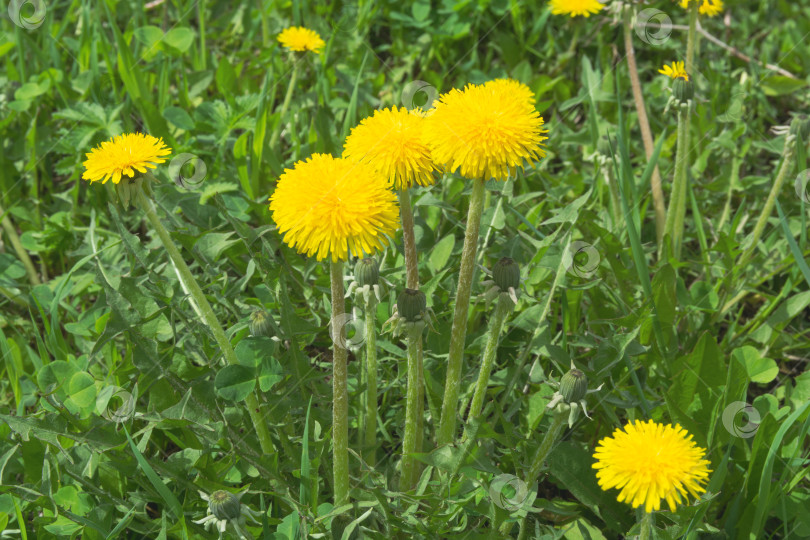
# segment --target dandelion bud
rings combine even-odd
[[[241,504],[238,497],[231,493],[222,490],[218,490],[209,495],[209,508],[212,514],[219,520],[238,520],[241,515]]]
[[[420,291],[406,288],[400,294],[397,299],[397,313],[403,319],[408,322],[415,322],[421,320],[426,308],[426,297],[424,293]]]
[[[255,310],[250,317],[249,329],[251,336],[258,337],[273,337],[273,329],[272,320],[269,314],[264,310]]]
[[[559,391],[562,396],[564,402],[568,404],[578,402],[584,398],[587,392],[587,377],[583,372],[577,369],[571,369],[561,379]]]
[[[379,265],[375,258],[364,258],[356,263],[354,273],[355,279],[358,285],[362,287],[367,285],[372,286],[377,285],[379,280]]]
[[[494,282],[502,291],[506,291],[510,288],[517,289],[520,283],[520,269],[518,264],[511,258],[505,257],[499,260],[493,267],[492,272]]]
[[[802,140],[806,141],[810,133],[810,119],[805,115],[799,115],[794,117],[790,125],[789,133],[795,135],[801,134]]]
[[[611,146],[610,141],[608,137],[603,135],[599,139],[597,145],[597,152],[604,156],[611,156],[612,152],[611,151]]]
[[[678,77],[674,79],[672,90],[674,96],[680,103],[686,103],[694,97],[694,86],[691,80],[686,77]]]

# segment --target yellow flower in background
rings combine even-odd
[[[163,140],[141,133],[134,133],[117,136],[111,140],[103,142],[86,155],[87,159],[83,163],[85,169],[82,178],[91,182],[98,181],[104,183],[111,178],[114,184],[118,184],[121,180],[123,175],[133,178],[136,172],[145,173],[149,169],[155,169],[156,165],[165,162],[164,156],[171,154],[171,149],[167,148]]]
[[[457,170],[466,178],[487,180],[491,178],[506,180],[511,172],[524,166],[524,162],[531,162],[546,156],[541,143],[546,139],[543,119],[536,110],[534,95],[526,85],[514,80],[500,79],[480,85],[470,84],[462,91],[455,89],[439,97],[432,114],[426,120],[426,137],[434,162],[443,166],[452,173]]]
[[[325,43],[321,38],[318,33],[310,29],[303,27],[289,27],[282,31],[277,38],[280,43],[285,47],[293,51],[301,52],[306,51],[312,51],[318,54]]]
[[[598,483],[603,490],[614,488],[622,489],[617,498],[619,502],[628,502],[635,508],[644,505],[646,513],[660,509],[662,499],[666,501],[671,511],[676,511],[676,505],[685,500],[688,494],[697,497],[706,490],[701,484],[706,483],[710,470],[706,467],[710,463],[704,459],[705,450],[696,446],[691,435],[679,426],[657,424],[651,420],[646,422],[638,421],[625,425],[624,430],[616,429],[611,437],[602,438],[593,456],[597,461],[593,466],[597,471]]]
[[[550,0],[551,13],[555,15],[583,16],[588,17],[599,12],[604,8],[604,4],[596,0]]]
[[[659,72],[673,79],[682,78],[688,81],[689,77],[685,69],[683,61],[676,61],[672,62],[671,66],[665,64]]]
[[[426,186],[435,182],[433,173],[436,168],[431,159],[430,152],[424,137],[425,115],[418,112],[410,111],[404,107],[394,107],[375,111],[373,115],[364,119],[351,132],[345,143],[344,150],[344,157],[367,162],[392,182],[396,190],[406,189],[415,184]]]
[[[699,14],[713,17],[722,12],[723,8],[723,0],[691,0],[692,1],[701,1],[700,5],[698,9]],[[680,6],[685,9],[688,9],[690,0],[685,0],[680,0]]]
[[[270,200],[269,208],[285,243],[299,252],[322,260],[329,256],[333,262],[348,259],[350,255],[371,255],[389,243],[386,235],[393,235],[398,225],[398,209],[396,196],[389,188],[389,182],[369,164],[324,154],[315,154],[305,160],[297,162],[292,169],[285,169]]]

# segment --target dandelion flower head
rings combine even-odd
[[[706,482],[710,471],[707,467],[710,463],[704,459],[705,450],[696,446],[691,435],[679,426],[659,424],[652,421],[643,422],[638,420],[620,429],[616,429],[612,436],[601,439],[595,451],[593,468],[598,469],[597,477],[600,487],[606,491],[612,488],[621,489],[617,501],[631,503],[634,509],[643,505],[646,512],[660,509],[661,501],[665,500],[672,511],[690,495],[697,497],[706,489],[701,485]]]
[[[83,162],[85,169],[82,178],[91,182],[98,181],[104,183],[111,178],[114,184],[118,184],[124,175],[134,178],[136,172],[146,173],[148,169],[155,169],[156,165],[165,162],[164,157],[171,153],[171,149],[166,147],[162,139],[139,133],[120,135],[102,143],[85,155],[87,159]]]
[[[285,243],[299,252],[322,260],[328,257],[334,262],[347,260],[350,255],[371,255],[389,243],[386,235],[392,235],[398,226],[399,211],[395,194],[389,189],[390,183],[369,164],[324,154],[315,154],[305,160],[297,162],[292,169],[286,169],[279,179],[276,189],[270,199],[270,210]]]

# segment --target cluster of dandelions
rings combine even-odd
[[[577,16],[589,17],[598,13],[604,9],[608,4],[608,0],[603,1],[597,0],[550,0],[549,5],[551,9],[551,13],[555,15],[567,15],[571,17],[579,17]],[[680,5],[684,9],[689,9],[690,1],[698,3],[698,12],[702,15],[713,17],[722,12],[724,7],[722,0],[678,0]]]
[[[489,179],[507,180],[512,172],[545,156],[546,128],[534,105],[534,95],[526,85],[513,80],[501,79],[449,91],[438,98],[429,114],[396,107],[379,110],[355,127],[346,141],[342,158],[316,153],[283,172],[270,199],[270,212],[284,243],[304,255],[332,262],[333,316],[343,309],[342,289],[339,263],[353,256],[373,255],[387,246],[401,223],[395,190],[402,196],[413,185],[425,186],[436,182],[436,172],[457,173],[479,184]],[[709,474],[703,450],[697,447],[683,428],[649,422],[631,424],[602,440],[595,454],[597,474],[602,489],[620,488],[619,499],[650,512],[659,509],[664,500],[672,511],[689,494],[698,497]],[[83,178],[91,182],[111,180],[117,185],[157,167],[171,153],[161,139],[138,133],[117,136],[88,153]],[[333,469],[337,504],[348,501],[347,428],[345,355],[341,363],[337,350],[335,356]],[[255,513],[239,503],[240,496],[218,491],[209,498],[209,515],[198,523],[215,526],[221,535],[230,524],[238,535],[246,538],[245,519],[255,519]],[[319,35],[304,27],[287,28],[277,39],[285,48],[297,52],[319,52],[325,44]],[[578,406],[585,410],[584,397],[587,392],[582,373],[573,369],[582,376],[564,382],[554,407],[572,418]],[[495,272],[510,268],[509,285],[500,285],[496,274],[487,297],[505,296],[512,305],[517,302],[516,288],[520,278],[512,260],[500,260]],[[586,17],[599,12],[604,5],[594,0],[551,0],[552,12]],[[675,62],[661,71],[670,77],[688,79],[682,63]],[[723,5],[718,1],[705,0],[700,12],[711,15]],[[425,296],[410,288],[402,294],[418,295],[421,307]],[[485,388],[489,373],[479,379]],[[453,415],[457,404],[449,399]]]

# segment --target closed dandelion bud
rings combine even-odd
[[[361,287],[368,285],[370,286],[377,285],[379,280],[379,265],[375,258],[365,258],[357,262],[355,266],[354,274],[357,284]]]
[[[492,272],[494,282],[502,291],[506,291],[510,288],[517,289],[520,283],[520,267],[512,258],[504,257],[497,262],[493,267]]]
[[[251,336],[258,337],[273,337],[273,327],[270,315],[264,310],[255,310],[250,317],[249,329]]]
[[[241,504],[238,498],[234,494],[221,490],[219,490],[212,493],[209,497],[209,508],[212,514],[219,520],[238,520],[241,515]]]
[[[408,322],[415,322],[421,320],[422,316],[426,309],[426,297],[424,293],[420,291],[407,288],[400,293],[397,299],[397,313],[403,319]]]
[[[810,119],[805,115],[795,116],[791,123],[789,133],[795,135],[801,134],[802,140],[806,141],[810,135]]]
[[[691,80],[685,77],[678,77],[674,79],[672,90],[673,89],[673,96],[681,103],[686,103],[694,97],[694,86]]]
[[[603,136],[599,138],[597,145],[597,152],[604,156],[611,156],[612,152],[611,151],[611,146],[609,138],[607,136]]]
[[[577,369],[571,369],[561,379],[559,391],[563,398],[563,401],[568,404],[578,402],[584,398],[587,392],[587,377],[583,372]]]

